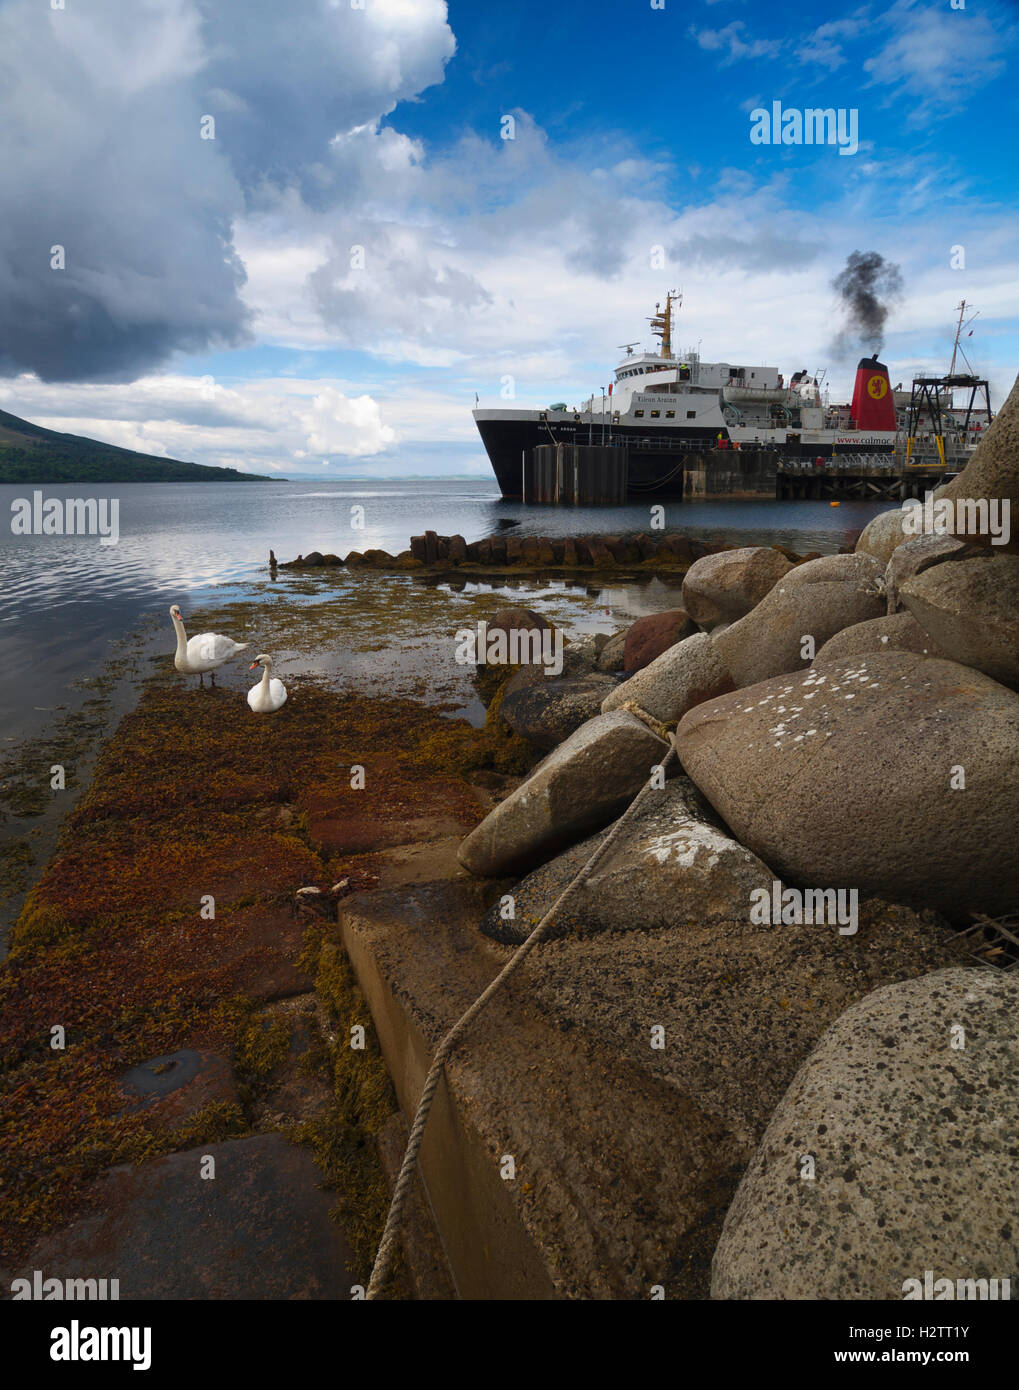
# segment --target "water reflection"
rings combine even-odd
[[[107,485],[49,484],[41,489],[45,497],[118,497],[120,504],[120,543],[101,547],[96,537],[14,536],[0,528],[0,658],[17,678],[0,684],[0,737],[12,738],[32,721],[35,706],[51,706],[64,698],[68,681],[96,671],[114,643],[147,619],[151,632],[138,643],[142,653],[161,651],[171,639],[167,609],[180,601],[198,622],[204,605],[241,594],[254,580],[267,582],[269,549],[282,560],[315,549],[342,554],[375,546],[396,553],[407,547],[410,536],[429,528],[474,540],[512,527],[516,534],[628,534],[650,529],[647,505],[612,508],[530,508],[500,499],[493,481],[482,479],[322,485],[309,483]],[[788,544],[796,549],[832,552],[882,507],[871,503],[847,503],[835,511],[824,502],[666,503],[666,527],[714,540]],[[525,593],[583,593],[605,607],[604,619],[632,617],[679,601],[656,592],[653,578],[641,573],[626,585],[540,577],[445,582],[451,593],[464,594],[481,585],[493,592]],[[277,590],[292,600],[317,602],[319,584],[287,577]],[[0,514],[10,516],[13,499],[32,494],[31,486],[0,486]],[[341,572],[322,582],[334,590]],[[364,508],[364,528],[354,525]]]

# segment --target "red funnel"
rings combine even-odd
[[[851,407],[851,414],[859,431],[896,431],[895,411],[887,367],[874,358],[859,361]]]

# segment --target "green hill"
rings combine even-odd
[[[242,473],[235,469],[207,466],[140,453],[87,438],[45,429],[0,409],[0,483],[44,483],[67,482],[110,483],[141,482],[215,482],[270,481],[263,476]]]

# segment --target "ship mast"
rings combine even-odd
[[[966,301],[963,299],[957,308],[959,313],[953,347],[953,352],[948,376],[955,376],[957,356],[961,354],[971,374],[973,370],[966,356],[965,352],[960,346],[960,339],[963,328],[968,326],[978,315],[979,311],[972,314],[971,318],[964,323],[964,318],[967,307]]]
[[[649,318],[653,334],[661,338],[661,358],[672,358],[671,343],[671,335],[673,311],[673,303],[677,298],[676,290],[667,293],[665,308],[661,309],[660,302],[656,302],[656,310],[655,315]]]

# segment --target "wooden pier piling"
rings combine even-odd
[[[628,489],[628,462],[625,450],[607,446],[552,443],[535,447],[523,460],[523,497],[526,502],[589,505],[619,505],[626,502]]]
[[[944,482],[950,471],[938,462],[906,466],[890,461],[887,467],[860,466],[849,457],[835,461],[826,459],[822,468],[805,461],[785,462],[779,468],[776,479],[776,496],[781,499],[903,501],[909,498],[921,498]]]

